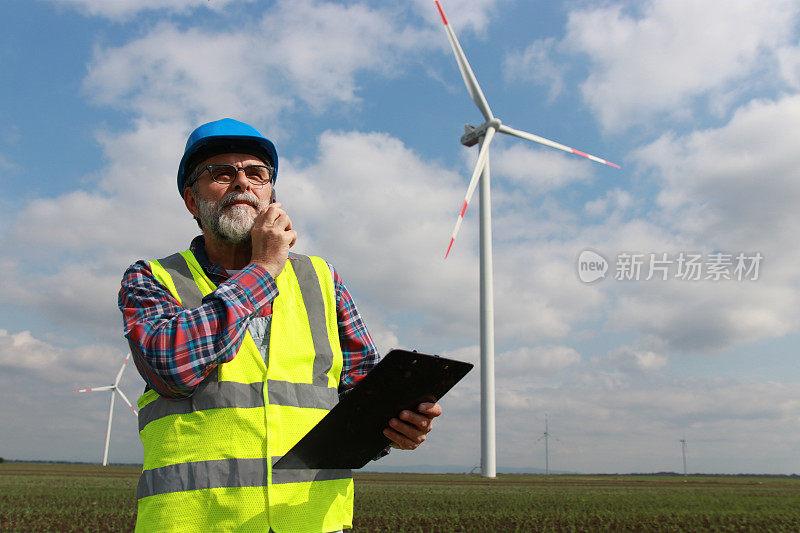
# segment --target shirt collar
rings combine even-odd
[[[226,280],[230,277],[226,269],[211,262],[208,257],[205,250],[204,235],[197,235],[192,241],[190,245],[190,250],[197,260],[200,265],[212,281],[218,284]],[[288,259],[295,260],[297,256],[293,252],[289,252]]]
[[[197,260],[200,265],[213,281],[225,281],[229,276],[226,270],[222,267],[211,262],[208,257],[205,250],[204,235],[199,235],[193,239],[190,245],[190,250]]]

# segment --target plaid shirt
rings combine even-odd
[[[187,310],[154,278],[147,261],[139,261],[125,271],[118,298],[118,305],[123,314],[124,330],[136,365],[147,385],[163,396],[176,399],[190,396],[198,384],[219,364],[232,360],[243,342],[250,318],[271,316],[273,300],[279,295],[274,278],[262,267],[252,264],[230,277],[225,269],[210,262],[205,252],[203,236],[198,236],[192,241],[190,249],[211,280],[217,285],[217,289],[205,297],[202,306]],[[337,306],[338,330],[343,359],[340,393],[350,388],[375,366],[379,356],[367,329],[343,281],[333,267],[329,264],[334,283]]]

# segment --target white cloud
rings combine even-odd
[[[656,198],[658,208],[645,216],[653,222],[609,216],[598,226],[581,230],[588,237],[584,246],[592,246],[611,259],[621,252],[668,254],[673,261],[679,252],[701,253],[706,264],[710,253],[717,251],[732,254],[763,255],[758,279],[754,281],[698,281],[605,282],[600,288],[614,304],[605,310],[609,326],[618,331],[634,331],[644,336],[653,336],[665,343],[667,353],[675,350],[691,353],[722,353],[731,347],[796,332],[800,324],[793,311],[800,302],[800,289],[796,282],[796,269],[800,256],[794,245],[796,228],[800,223],[796,208],[800,195],[795,171],[800,163],[792,135],[800,126],[800,96],[785,96],[773,101],[753,101],[735,111],[728,124],[683,135],[668,133],[635,153],[635,159],[655,176],[659,187]],[[588,203],[583,211],[597,217],[608,213],[618,193],[612,190],[607,196]],[[642,278],[647,275],[647,264],[643,265]]]
[[[592,308],[583,306],[583,314],[576,316],[576,321],[593,317],[605,320],[606,328],[596,334],[634,333],[643,337],[652,337],[664,343],[664,349],[646,349],[658,353],[668,354],[675,351],[694,354],[719,354],[735,346],[796,331],[799,324],[791,310],[798,305],[798,289],[792,278],[778,271],[765,276],[766,267],[762,266],[761,276],[757,281],[713,280],[687,281],[674,278],[678,266],[674,263],[681,251],[702,253],[702,262],[708,263],[708,254],[717,249],[707,234],[673,234],[658,225],[638,219],[624,221],[616,217],[609,217],[601,225],[584,229],[574,249],[574,254],[587,247],[595,249],[610,261],[611,265],[605,281],[581,288],[600,291],[605,305],[595,313],[587,314]],[[616,281],[618,255],[623,252],[641,255],[643,263],[636,281]],[[660,272],[655,272],[652,280],[648,281],[651,252],[660,260],[665,252],[671,264],[667,280],[662,280]],[[725,251],[738,252],[747,250],[722,248]],[[707,276],[707,266],[703,266],[702,278]]]
[[[710,281],[692,282],[673,281],[663,282],[649,282],[647,287],[631,289],[618,298],[614,310],[609,313],[610,326],[623,330],[633,330],[662,339],[670,349],[692,353],[718,354],[732,347],[762,339],[782,336],[796,330],[799,325],[791,310],[796,308],[798,299],[795,287],[762,287],[756,282],[714,282]]]
[[[779,0],[757,4],[746,0],[696,3],[689,0],[653,0],[630,10],[621,3],[570,12],[564,46],[574,52],[588,55],[591,63],[589,76],[581,87],[584,100],[588,103],[608,130],[617,131],[633,124],[648,124],[662,113],[676,118],[691,119],[693,107],[701,96],[713,97],[732,90],[744,77],[767,67],[777,48],[786,44],[790,38],[800,5],[792,0]]]
[[[786,46],[777,50],[777,56],[779,67],[779,71],[781,76],[793,89],[797,90],[800,86],[800,47],[794,46]]]
[[[24,242],[35,248],[41,247],[80,250],[97,246],[107,247],[120,238],[112,224],[105,224],[101,221],[111,221],[115,216],[115,205],[109,198],[77,190],[54,199],[41,198],[32,200],[21,215],[17,223],[12,229],[12,237],[20,243]],[[90,234],[93,238],[87,239]]]
[[[170,23],[160,23],[144,37],[116,48],[97,49],[85,82],[85,89],[99,103],[132,110],[144,117],[158,117],[163,120],[196,122],[221,116],[242,116],[251,121],[269,123],[268,132],[277,130],[274,123],[301,103],[310,105],[318,114],[335,104],[357,102],[357,76],[364,71],[387,76],[395,75],[407,52],[423,46],[431,36],[411,27],[398,25],[392,11],[371,8],[362,4],[344,5],[312,0],[279,1],[259,19],[243,23],[239,31],[219,31],[215,28],[190,28],[185,31]]]
[[[158,117],[164,121],[185,121],[187,117],[248,116],[257,121],[274,120],[280,111],[291,105],[291,100],[280,96],[279,85],[273,78],[280,74],[263,60],[268,51],[253,58],[251,51],[259,48],[261,44],[255,31],[225,32],[220,33],[193,28],[183,31],[168,23],[161,23],[144,37],[117,48],[96,50],[84,83],[85,90],[99,103],[133,111],[143,117]]]
[[[450,24],[457,36],[470,31],[483,33],[492,18],[501,6],[504,0],[441,0],[441,4]],[[430,0],[414,0],[416,10],[422,17],[438,27],[441,27],[441,19],[436,9],[434,2]]]
[[[588,202],[584,205],[584,211],[587,215],[595,217],[608,216],[620,214],[624,213],[634,206],[635,200],[631,193],[618,188],[615,188],[608,191],[604,196]]]
[[[83,381],[92,382],[83,384],[98,386],[112,383],[116,374],[125,358],[125,353],[108,345],[88,344],[73,348],[60,347],[37,338],[29,331],[22,331],[18,333],[11,333],[6,330],[0,330],[0,367],[7,373],[31,376],[65,387],[70,386],[80,386]]]
[[[18,169],[18,165],[17,165],[9,160],[6,155],[0,152],[0,170],[5,171],[9,171]]]
[[[260,25],[262,34],[268,37],[258,45],[264,50],[264,61],[286,77],[292,86],[291,93],[320,111],[333,102],[357,102],[356,73],[367,70],[391,77],[396,74],[403,58],[403,53],[420,47],[430,38],[430,34],[396,24],[397,18],[389,11],[376,10],[360,4],[346,6],[309,0],[282,1],[273,12],[265,14]]]
[[[164,11],[176,13],[186,13],[199,7],[220,11],[237,0],[170,0],[166,2],[162,0],[49,0],[52,4],[74,7],[89,15],[104,17],[114,20],[126,20],[143,11]]]
[[[632,346],[622,346],[612,351],[606,363],[613,365],[616,368],[625,371],[632,371],[647,374],[660,370],[668,363],[668,357],[655,351]]]
[[[564,369],[581,361],[581,356],[571,346],[545,345],[533,347],[524,347],[501,353],[497,358],[497,365],[502,374],[517,376],[553,375]]]
[[[593,176],[593,169],[583,161],[578,160],[551,149],[537,146],[531,148],[530,143],[522,141],[503,139],[503,143],[493,143],[491,157],[491,168],[492,172],[509,180],[514,186],[532,194],[539,194],[556,189],[576,181],[587,181]]]
[[[506,57],[503,64],[503,70],[505,79],[510,82],[518,80],[530,81],[537,84],[549,87],[549,100],[554,100],[562,91],[564,87],[564,77],[566,68],[557,64],[552,58],[555,53],[555,46],[556,42],[554,38],[549,38],[532,42],[524,51],[512,51]]]
[[[800,161],[793,138],[800,124],[800,96],[792,95],[773,101],[753,101],[737,110],[730,121],[722,127],[696,131],[681,137],[669,133],[637,151],[636,158],[657,171],[657,176],[664,180],[664,187],[658,196],[658,202],[675,222],[677,229],[692,234],[705,235],[718,247],[740,247],[774,251],[782,255],[791,254],[791,247],[786,247],[800,221],[796,205],[800,197],[800,186],[796,178],[796,169]]]
[[[33,338],[29,331],[25,331],[15,334],[10,334],[5,330],[0,330],[0,366],[37,370],[45,370],[55,364],[59,357],[58,351],[44,343]]]

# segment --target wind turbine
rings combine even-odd
[[[480,143],[479,155],[444,258],[449,255],[469,202],[480,179],[480,318],[481,340],[481,459],[482,477],[496,478],[494,363],[494,321],[491,222],[489,147],[496,132],[504,133],[587,158],[593,161],[618,168],[619,166],[606,160],[527,132],[514,129],[504,124],[492,114],[491,110],[439,1],[434,0],[438,10],[464,82],[474,102],[484,117],[485,122],[477,127],[465,125],[466,132],[460,140],[466,147]]]
[[[687,442],[684,435],[684,439],[680,439],[681,446],[682,448],[683,468],[683,472],[685,477],[687,476],[686,455],[686,446]]]
[[[549,439],[550,435],[548,429],[548,421],[547,414],[545,414],[545,431],[542,436],[537,439],[537,442],[543,439],[545,440],[546,464],[546,475],[549,475]]]
[[[138,412],[127,398],[119,387],[120,380],[131,354],[128,353],[112,385],[75,390],[76,393],[92,392],[107,391],[111,391],[111,396],[108,421],[103,460],[102,466],[106,466],[107,462],[114,405],[115,399],[115,395],[119,394],[135,415],[138,416]]]

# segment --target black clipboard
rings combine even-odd
[[[473,368],[473,364],[405,350],[392,350],[353,388],[340,401],[335,407],[272,467],[278,469],[357,469],[363,467],[389,445],[391,441],[381,433],[387,427],[390,419],[396,417],[403,409],[415,410],[420,403],[438,401]]]

